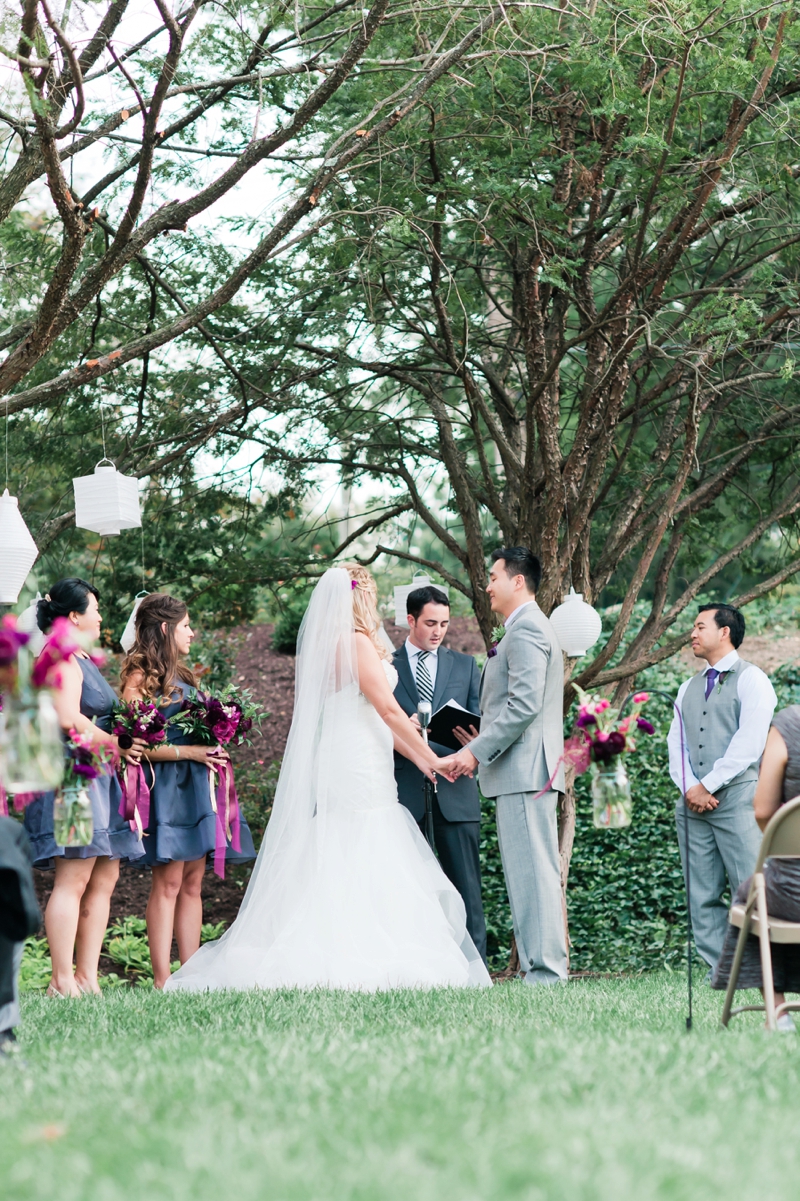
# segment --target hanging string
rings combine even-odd
[[[99,403],[101,419],[101,427],[103,450],[103,459],[107,459],[106,450],[105,430],[104,419],[104,403],[101,399]]]

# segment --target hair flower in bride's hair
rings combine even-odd
[[[351,591],[356,589],[358,587],[358,583],[355,579],[351,579]]]

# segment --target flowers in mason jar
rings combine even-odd
[[[115,754],[113,747],[106,743],[98,744],[93,742],[88,732],[83,734],[71,729],[66,745],[67,761],[64,784],[65,788],[77,780],[86,782],[97,778],[104,772],[106,765],[114,762]]]
[[[4,668],[12,666],[16,662],[19,650],[28,643],[30,636],[17,628],[17,621],[16,616],[7,613],[0,623],[0,667]]]
[[[60,667],[74,654],[82,650],[89,654],[90,659],[99,667],[105,660],[100,652],[85,649],[74,627],[67,618],[58,617],[54,621],[41,652],[32,668],[30,680],[33,688],[58,688],[60,681]]]
[[[639,731],[650,735],[655,732],[653,725],[641,715],[641,709],[650,700],[648,692],[641,692],[634,695],[632,712],[620,720],[620,710],[613,707],[608,699],[586,692],[577,685],[573,685],[578,695],[580,703],[576,725],[578,731],[589,751],[591,762],[607,764],[617,756],[636,750],[636,743],[632,733]]]

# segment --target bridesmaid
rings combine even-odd
[[[187,736],[168,726],[168,744],[145,751],[153,766],[149,825],[145,836],[146,862],[152,866],[152,885],[146,913],[148,936],[156,988],[162,988],[170,975],[170,955],[174,932],[181,965],[200,947],[202,916],[201,889],[207,854],[214,851],[217,819],[211,804],[208,770],[229,757],[223,746],[188,745]],[[126,700],[145,699],[158,702],[167,718],[177,713],[196,680],[190,669],[179,660],[188,654],[194,637],[185,603],[170,596],[155,593],[142,600],[136,615],[136,640],[121,669],[122,696]],[[227,862],[242,862],[256,858],[250,831],[241,819],[241,854],[227,848]]]
[[[141,859],[144,847],[119,813],[121,792],[114,769],[110,764],[103,775],[89,784],[95,833],[89,846],[66,848],[57,845],[54,838],[53,791],[40,795],[25,808],[25,825],[33,848],[35,867],[55,869],[54,885],[45,912],[45,928],[52,960],[52,976],[47,995],[64,997],[99,992],[98,965],[121,858]],[[75,654],[61,667],[61,677],[53,699],[62,729],[90,733],[95,744],[109,744],[122,756],[137,762],[145,744],[137,740],[130,749],[120,750],[116,738],[107,732],[116,695],[91,659],[82,651]],[[69,578],[58,581],[38,606],[37,623],[46,634],[57,617],[66,617],[87,642],[98,640],[101,628],[97,589],[82,579]],[[73,953],[77,962],[73,973]]]

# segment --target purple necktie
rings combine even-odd
[[[706,677],[705,692],[705,698],[707,701],[710,696],[720,672],[713,668],[710,668],[707,673]]]

